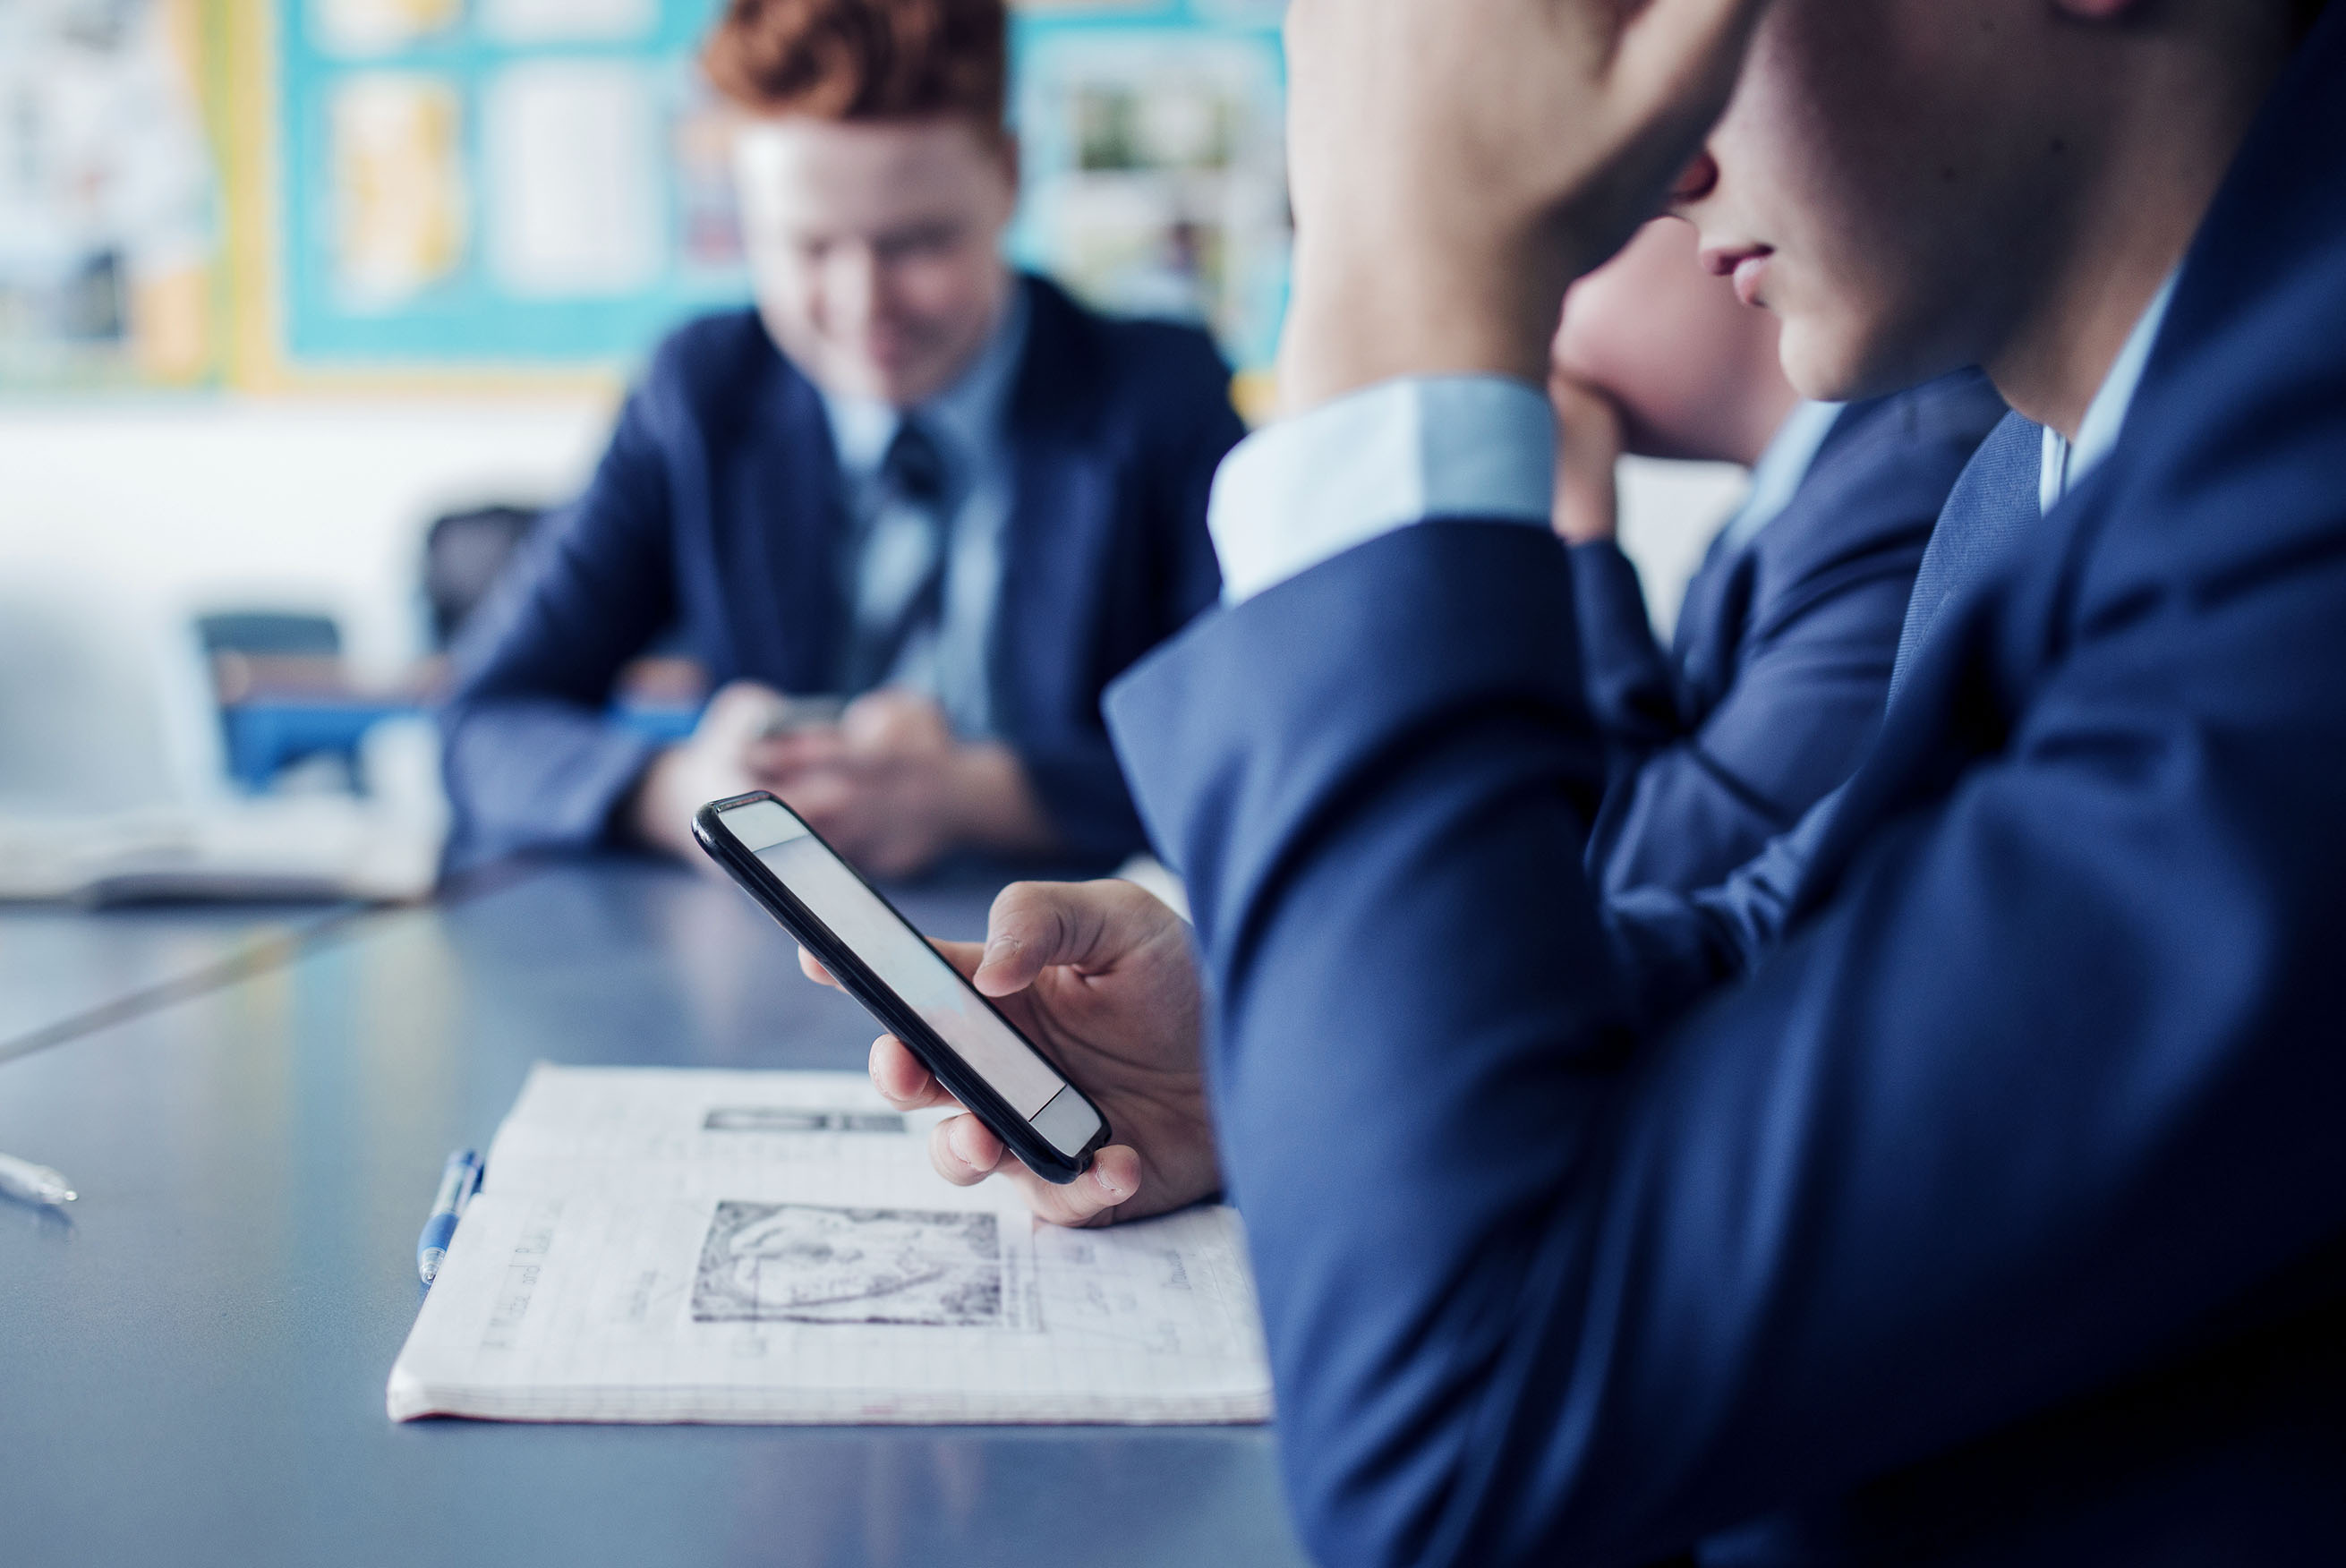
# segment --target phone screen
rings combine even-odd
[[[1076,1153],[1098,1125],[1096,1115],[1051,1064],[1003,1021],[932,946],[790,812],[776,801],[764,799],[721,811],[726,830],[1007,1103],[1014,1111],[1066,1152]]]

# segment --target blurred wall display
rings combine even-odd
[[[458,97],[447,83],[426,76],[372,72],[354,74],[338,87],[331,106],[330,154],[333,177],[335,270],[341,294],[359,309],[396,307],[454,273],[465,251],[468,219]]]
[[[1111,310],[1188,320],[1212,328],[1240,369],[1264,367],[1272,358],[1287,294],[1290,229],[1283,157],[1283,69],[1276,5],[1192,0],[1190,5],[1027,6],[1017,36],[1015,117],[1023,148],[1026,198],[1014,244],[1023,260],[1055,273],[1096,304]]]
[[[8,0],[0,5],[0,382],[33,384],[127,380],[199,381],[211,372],[215,342],[210,284],[219,251],[216,171],[198,99],[195,56],[201,30],[196,0]]]
[[[311,27],[326,48],[340,55],[368,56],[393,50],[454,30],[462,14],[462,0],[313,0]]]
[[[622,63],[550,61],[513,67],[495,82],[483,106],[483,177],[503,198],[487,211],[487,265],[496,290],[516,300],[625,297],[656,287],[667,262],[671,222],[656,155],[666,138],[641,73]]]
[[[729,210],[711,212],[709,149],[715,110],[692,59],[715,0],[264,0],[275,8],[280,332],[284,360],[293,371],[599,367],[634,358],[680,316],[742,298],[746,290]]]
[[[629,366],[681,318],[748,298],[725,118],[694,60],[719,0],[0,0],[0,389],[74,382],[213,383],[262,391],[373,381],[417,391],[508,375],[604,376]],[[1209,324],[1240,370],[1269,364],[1288,290],[1279,0],[1014,0],[1015,93],[1027,198],[1011,240],[1016,260],[1059,277],[1099,306]]]
[[[287,257],[286,348],[295,363],[604,362],[637,356],[681,315],[747,297],[724,124],[692,61],[717,0],[282,0]],[[1287,247],[1279,0],[1028,1],[1015,11],[1015,122],[1021,137],[1027,203],[1012,241],[1018,260],[1057,275],[1100,306],[1209,324],[1241,368],[1269,363],[1287,297]],[[334,154],[354,94],[383,141],[371,164]]]

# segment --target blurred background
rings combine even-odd
[[[440,819],[424,708],[440,683],[437,657],[519,538],[584,482],[639,356],[683,317],[747,298],[724,133],[692,56],[717,0],[7,0],[0,5],[0,897],[334,889],[403,897],[427,887]],[[1015,253],[1106,308],[1203,321],[1224,345],[1242,412],[1262,411],[1288,284],[1279,0],[1026,1],[1015,9],[1013,95],[1025,181]],[[1682,581],[1744,481],[1735,469],[1632,463],[1624,477],[1625,535],[1667,627]],[[700,694],[694,672],[648,664],[629,683],[627,711],[662,734],[688,729]]]

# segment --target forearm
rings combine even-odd
[[[1780,588],[1730,653],[1733,678],[1698,723],[1673,736],[1647,727],[1648,748],[1615,785],[1590,854],[1598,886],[1609,898],[1634,888],[1664,888],[1686,894],[1722,883],[1845,781],[1866,755],[1879,731],[1897,638],[1927,521],[1908,529],[1878,531],[1868,549],[1841,552]],[[1593,665],[1590,686],[1600,714],[1634,724],[1639,712],[1622,694],[1635,691],[1637,627],[1621,624],[1600,635],[1584,621],[1583,645],[1620,647],[1611,666]],[[1589,590],[1603,579],[1606,562],[1595,550],[1575,551],[1579,607],[1585,616],[1620,613]],[[1608,722],[1608,733],[1622,737],[1625,726]]]
[[[1435,1543],[1478,1507],[1471,1432],[1479,1423],[1551,1203],[1586,1154],[1618,1034],[1601,938],[1578,870],[1580,824],[1600,788],[1598,750],[1572,678],[1561,546],[1543,530],[1426,524],[1377,540],[1190,635],[1111,693],[1110,716],[1156,840],[1181,860],[1218,1003],[1217,1102],[1227,1176],[1248,1216],[1280,1396],[1290,1481],[1311,1545],[1325,1561],[1452,1561]],[[1479,595],[1421,593],[1426,567],[1454,554],[1474,557]]]
[[[639,847],[691,860],[696,853],[691,820],[701,804],[737,791],[722,782],[710,782],[707,769],[686,745],[670,745],[651,753],[631,787],[617,804],[612,820],[618,835]]]
[[[1584,677],[1593,717],[1610,744],[1637,757],[1684,738],[1686,726],[1679,713],[1670,667],[1656,640],[1637,570],[1614,543],[1606,540],[1575,545],[1570,552],[1573,596]]]
[[[2138,1365],[2339,1224],[2346,1166],[2322,1120],[2346,1095],[2341,1068],[2259,1026],[2269,1006],[2319,1016],[2301,967],[2285,1001],[2242,979],[2241,954],[2278,961],[2259,891],[2297,873],[2242,859],[2244,792],[2129,759],[2192,751],[2193,723],[2163,728],[2147,692],[2176,689],[2177,673],[2104,659],[2077,686],[2131,694],[2136,729],[2116,736],[2102,708],[2014,742],[2026,764],[1980,770],[1943,819],[1910,816],[1876,832],[1834,901],[1739,990],[1669,1036],[1633,1046],[1610,1007],[1614,981],[1576,865],[1595,742],[1556,667],[1558,569],[1513,530],[1428,524],[1370,543],[1190,635],[1112,694],[1111,715],[1156,838],[1183,859],[1217,1006],[1214,1079],[1225,1171],[1250,1219],[1298,1517],[1322,1558],[1348,1563],[1634,1561],[1786,1500],[1826,1492],[1943,1450]],[[2241,890],[2191,908],[2188,931],[2143,886]],[[2077,977],[2117,962],[2136,983],[2084,991]],[[2129,852],[2097,860],[2074,851],[2086,830]]]
[[[1837,797],[1827,797],[1790,831],[1770,840],[1756,856],[1716,883],[1692,889],[1650,882],[1603,889],[1604,918],[1621,985],[1647,1032],[1663,1029],[1723,986],[1747,979],[1782,940],[1795,912],[1817,846],[1830,826]]]
[[[1545,255],[1523,235],[1496,257],[1469,259],[1448,249],[1417,259],[1418,265],[1396,269],[1392,245],[1316,243],[1305,228],[1297,239],[1297,284],[1283,335],[1280,365],[1280,413],[1295,415],[1382,382],[1404,377],[1493,375],[1540,388],[1545,384],[1547,336],[1576,269],[1562,255]]]
[[[999,854],[1042,854],[1059,847],[1059,836],[1046,817],[1017,754],[998,741],[957,745],[947,766],[951,780],[944,799],[954,841]]]
[[[674,612],[666,556],[667,514],[659,455],[641,394],[630,399],[593,482],[577,504],[548,516],[468,626],[453,657],[459,676],[442,718],[459,853],[480,856],[533,848],[578,849],[626,835],[630,826],[624,805],[659,747],[612,723],[607,709],[617,675]]]
[[[507,699],[459,704],[443,718],[444,777],[462,832],[457,852],[470,861],[529,850],[581,850],[603,844],[627,827],[627,803],[658,749],[655,742],[621,728],[597,710],[552,699]]]
[[[1282,412],[1291,415],[1395,377],[1484,374],[1545,386],[1549,340],[1568,282],[1603,260],[1659,205],[1732,90],[1760,0],[1670,0],[1633,8],[1508,0],[1454,0],[1449,5],[1304,0],[1288,10],[1290,182],[1296,219],[1295,281],[1280,361]]]

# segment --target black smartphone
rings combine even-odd
[[[760,738],[778,738],[811,729],[833,727],[840,722],[847,704],[845,697],[835,696],[801,696],[784,695],[760,729]]]
[[[778,798],[762,791],[710,803],[695,814],[695,837],[703,848],[936,1076],[940,1083],[1037,1174],[1056,1184],[1070,1183],[1089,1167],[1094,1152],[1110,1140],[1107,1118],[878,892]]]

